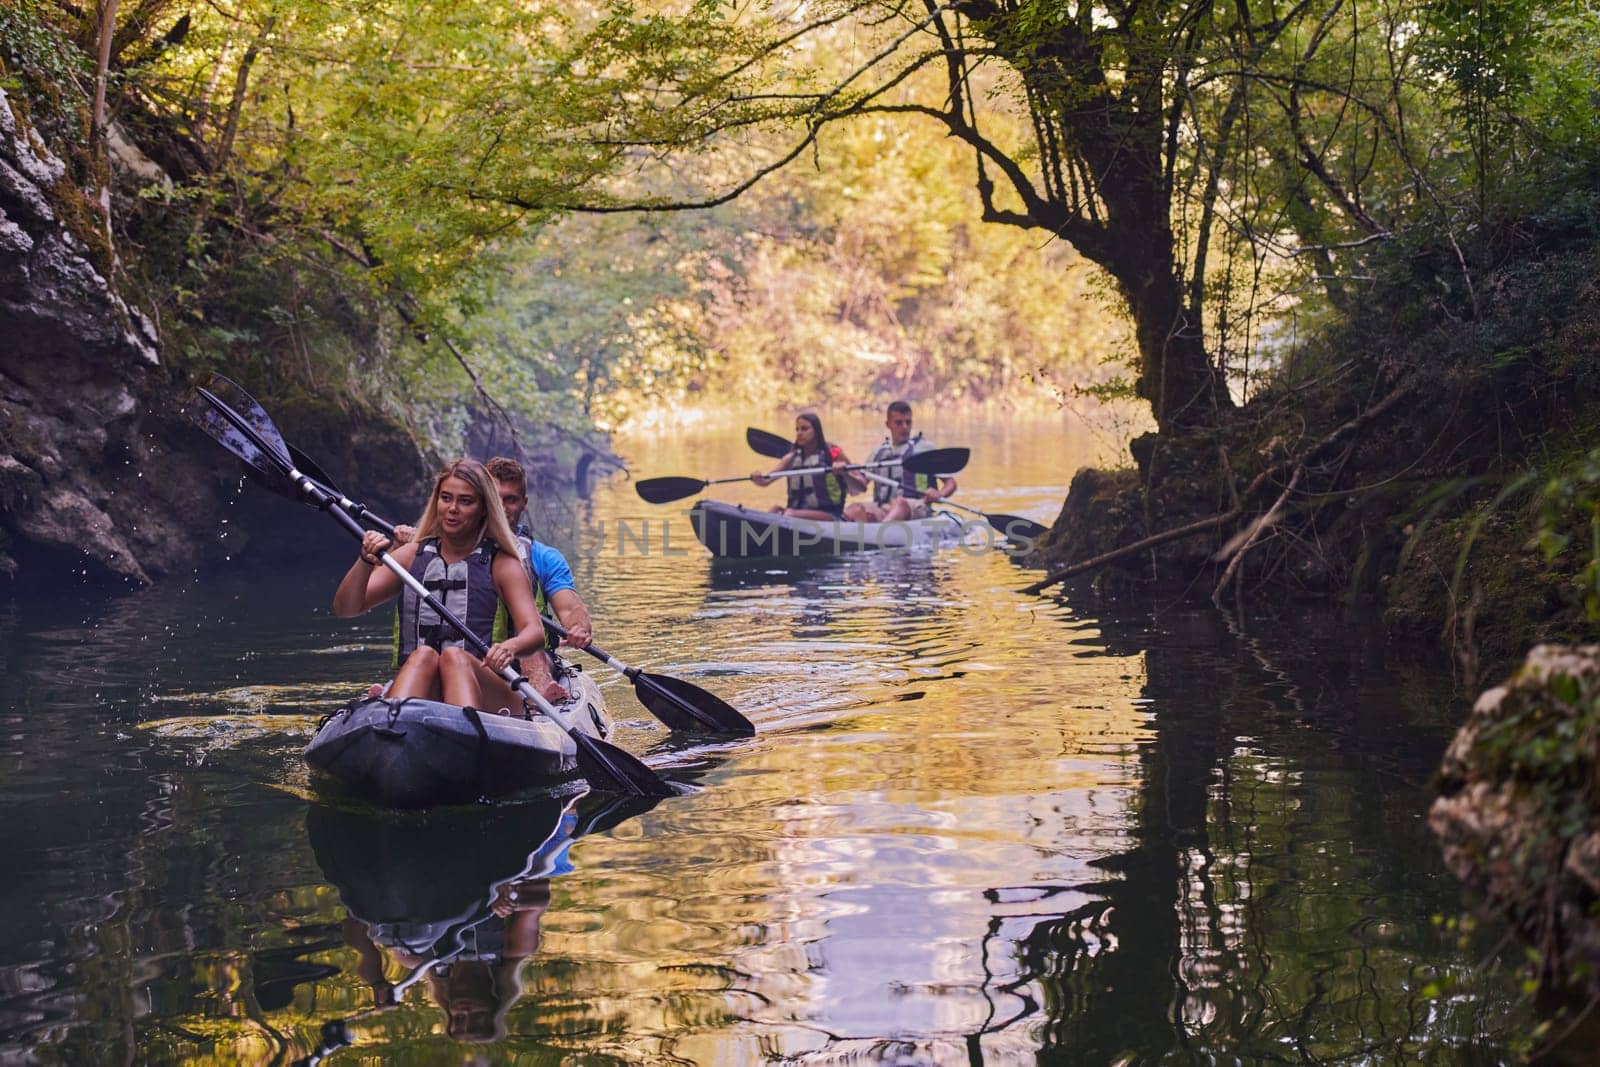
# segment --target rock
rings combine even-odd
[[[1438,795],[1430,809],[1429,825],[1441,843],[1446,863],[1458,877],[1482,894],[1492,909],[1541,953],[1540,976],[1546,986],[1587,999],[1600,993],[1600,809],[1600,646],[1541,645],[1533,649],[1506,684],[1484,691],[1446,751],[1436,783]]]
[[[107,128],[107,149],[110,162],[125,174],[149,186],[158,186],[167,198],[173,193],[173,182],[164,170],[152,160],[135,144],[130,141],[118,123],[112,121]]]
[[[66,166],[13,111],[4,89],[0,89],[0,588],[0,595],[20,592],[9,583],[59,589],[64,578],[119,590],[238,557],[282,567],[304,565],[308,555],[324,551],[346,560],[349,551],[335,529],[271,494],[240,489],[240,465],[190,424],[181,410],[184,367],[162,365],[157,328],[129,304],[90,252],[100,234],[70,230],[73,217],[100,218],[74,210],[87,204],[84,191],[73,186]],[[413,438],[395,419],[336,396],[307,396],[273,409],[283,431],[349,487],[358,487],[377,511],[414,517],[427,475]],[[164,183],[153,164],[119,132],[109,148],[122,193]],[[318,535],[306,537],[307,523],[320,527]]]
[[[138,471],[126,460],[141,426],[141,404],[136,394],[164,389],[156,330],[148,318],[129,306],[90,257],[86,245],[64,225],[55,198],[83,195],[66,182],[67,167],[14,115],[4,89],[0,89],[0,332],[7,340],[0,357],[0,541],[5,547],[0,576],[14,576],[34,561],[50,567],[66,564],[100,579],[145,584],[151,576],[108,509],[111,500]]]

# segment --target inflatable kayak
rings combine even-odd
[[[341,791],[386,806],[404,808],[471,802],[558,783],[577,775],[576,746],[555,722],[535,712],[531,720],[421,699],[389,700],[381,697],[361,699],[333,713],[322,723],[304,754],[314,771],[336,783]],[[569,665],[561,682],[571,695],[560,707],[577,730],[605,740],[611,727],[598,686],[588,675]]]
[[[942,543],[959,541],[966,531],[964,521],[944,511],[925,519],[883,523],[798,519],[758,509],[706,500],[695,504],[689,515],[699,541],[717,558],[798,557],[821,557],[871,551],[885,551],[899,554],[930,549]]]

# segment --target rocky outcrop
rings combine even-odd
[[[1540,980],[1545,986],[1586,997],[1600,995],[1600,711],[1600,646],[1536,646],[1506,684],[1484,692],[1445,754],[1429,819],[1450,868],[1536,949]]]
[[[147,318],[126,303],[96,261],[90,246],[63,217],[62,203],[88,208],[82,193],[67,180],[66,167],[15,114],[5,92],[0,89],[0,323],[4,323],[0,365],[0,576],[15,572],[18,552],[31,549],[66,557],[102,575],[142,583],[151,577],[141,557],[149,542],[116,518],[115,489],[103,476],[108,465],[125,466],[134,477],[139,443],[137,429],[146,406],[137,396],[160,367],[157,333]]]
[[[1111,470],[1084,468],[1075,473],[1061,512],[1037,548],[1037,561],[1054,571],[1119,552],[1157,535],[1227,511],[1214,439],[1205,432],[1169,439],[1151,433],[1135,439],[1129,446],[1138,468]],[[1122,555],[1069,581],[1068,587],[1110,595],[1137,586],[1194,587],[1196,577],[1216,570],[1212,558],[1223,538],[1215,529],[1196,536],[1165,541],[1151,548]]]
[[[323,546],[338,550],[338,534],[329,527],[325,538],[299,536],[308,513],[262,493],[241,493],[238,465],[187,423],[180,409],[183,370],[163,365],[156,328],[118,290],[99,231],[99,211],[70,180],[67,166],[18,115],[0,89],[0,589],[13,580],[59,587],[66,581],[113,587],[137,585],[254,547],[279,558]],[[409,517],[423,482],[423,465],[414,442],[393,420],[324,398],[309,397],[274,410],[291,439],[312,451],[331,475],[367,493],[373,505]],[[161,188],[160,170],[120,135],[111,146],[110,161],[123,184]]]

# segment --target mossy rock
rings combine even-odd
[[[1429,823],[1442,845],[1447,865],[1533,946],[1537,975],[1543,986],[1584,997],[1600,996],[1600,712],[1600,646],[1541,646],[1534,648],[1505,684],[1484,692],[1448,749],[1439,772]]]

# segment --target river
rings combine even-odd
[[[1463,938],[1450,921],[1470,908],[1424,826],[1429,778],[1464,708],[1443,667],[1398,658],[1372,622],[1294,606],[1238,621],[1170,600],[1096,605],[1015,592],[1039,574],[983,546],[795,565],[715,563],[696,545],[682,505],[648,506],[616,475],[585,501],[547,503],[544,523],[568,550],[608,652],[717,691],[756,722],[757,737],[712,743],[673,740],[598,663],[622,744],[687,790],[643,813],[608,810],[601,797],[543,798],[403,818],[318,803],[299,753],[320,717],[384,672],[389,615],[337,621],[326,605],[349,552],[333,524],[306,511],[306,534],[330,551],[289,574],[226,570],[107,602],[76,589],[0,607],[4,678],[0,845],[0,1063],[389,1063],[970,1064],[1214,1062],[1504,1063],[1531,1024],[1487,934]],[[1106,446],[1064,418],[955,416],[922,422],[935,441],[974,449],[957,502],[1051,521],[1074,468]],[[733,476],[761,466],[732,423],[618,439],[635,475]],[[875,441],[873,419],[828,426],[858,459]],[[782,493],[742,483],[708,495],[756,505]],[[452,952],[393,993],[440,944]]]

